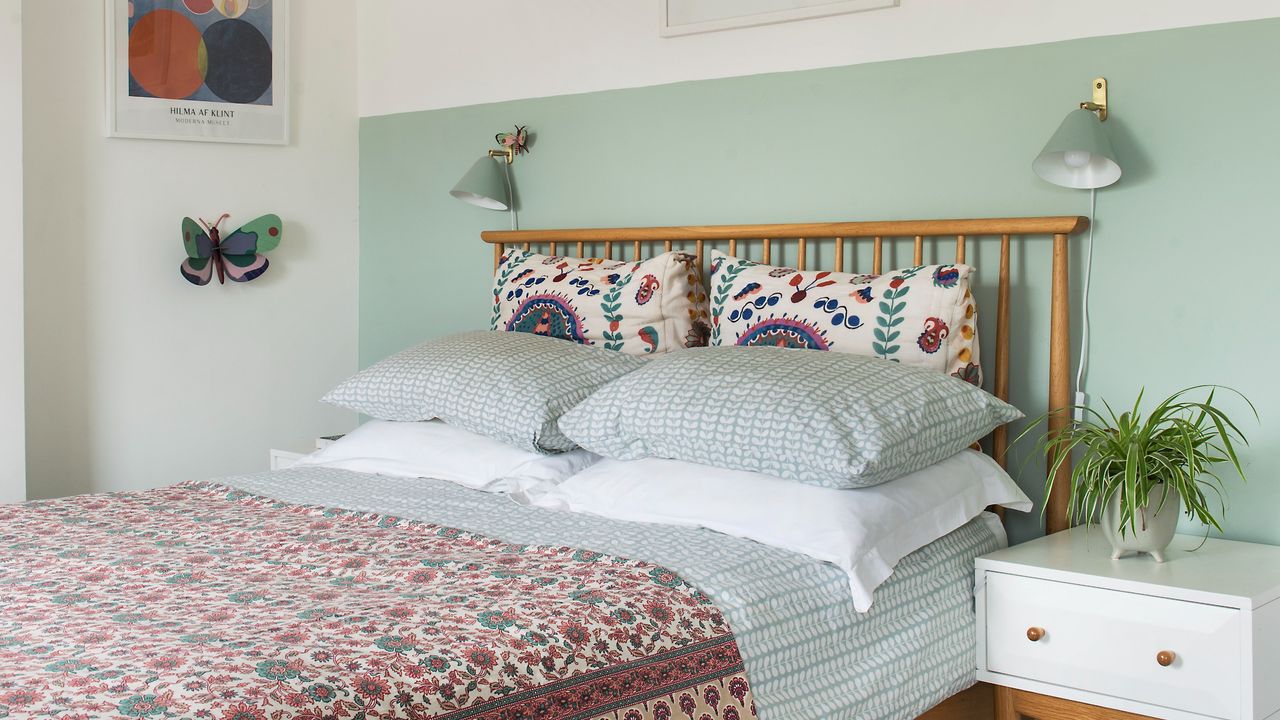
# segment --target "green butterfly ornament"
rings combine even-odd
[[[281,239],[283,229],[280,217],[273,214],[263,215],[222,238],[219,226],[230,214],[224,214],[212,223],[184,218],[181,231],[187,258],[180,266],[181,275],[192,284],[204,285],[209,283],[216,268],[220,284],[225,283],[227,277],[236,282],[247,282],[259,277],[269,268],[269,262],[263,254],[277,247]]]

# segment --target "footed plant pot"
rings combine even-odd
[[[1113,548],[1112,559],[1118,559],[1134,553],[1148,553],[1158,564],[1165,561],[1164,553],[1174,537],[1181,508],[1181,498],[1172,491],[1165,500],[1163,508],[1159,508],[1161,491],[1153,490],[1148,499],[1148,504],[1137,509],[1134,528],[1125,525],[1122,537],[1120,514],[1120,493],[1116,493],[1104,508],[1101,520],[1102,530]]]

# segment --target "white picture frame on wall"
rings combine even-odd
[[[900,0],[658,0],[660,7],[660,34],[664,37],[672,37],[784,22],[897,7]]]
[[[105,0],[106,56],[106,133],[109,137],[284,145],[290,142],[288,55],[289,51],[289,0]]]

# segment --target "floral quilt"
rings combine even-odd
[[[212,483],[189,483],[147,492],[88,496],[0,507],[0,718],[208,718],[219,720],[414,718],[498,719],[535,718],[740,720],[756,714],[736,640],[725,618],[708,597],[664,567],[580,549],[510,544],[462,530],[375,514],[286,504]]]

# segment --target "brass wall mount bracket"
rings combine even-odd
[[[1087,102],[1080,103],[1080,108],[1096,112],[1100,121],[1106,121],[1108,114],[1107,80],[1103,77],[1098,77],[1093,81],[1092,90],[1092,100]]]

